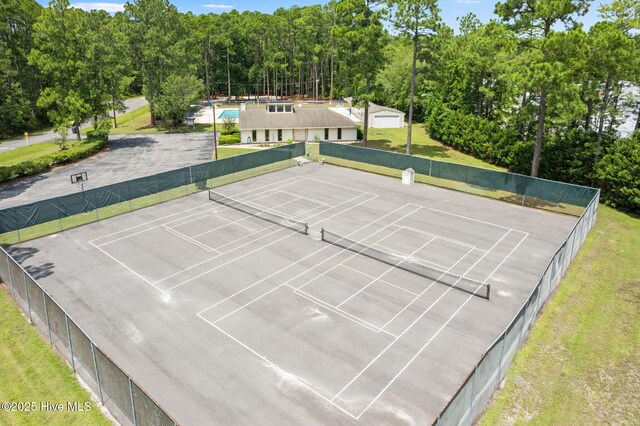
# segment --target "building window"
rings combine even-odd
[[[278,129],[278,141],[282,141],[282,129]]]
[[[268,142],[269,142],[269,131],[267,128],[265,131],[265,141]]]
[[[337,139],[340,140],[342,139],[342,130],[343,129],[339,128],[337,130]]]
[[[324,130],[324,138],[325,140],[329,140],[329,130],[330,129],[326,128]]]
[[[268,108],[268,112],[276,112],[276,108],[275,105],[269,105]]]
[[[285,112],[292,112],[292,105],[285,105]]]
[[[257,130],[252,130],[252,141],[255,142],[257,141]]]
[[[284,109],[283,105],[278,105],[277,108],[277,112],[283,112],[284,110]]]

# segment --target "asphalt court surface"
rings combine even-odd
[[[38,280],[107,354],[119,364],[180,423],[341,424],[423,424],[432,422],[483,354],[513,318],[534,287],[552,256],[578,219],[423,185],[404,186],[397,179],[331,166],[312,163],[217,188],[217,192],[249,206],[310,224],[308,236],[212,201],[205,192],[11,247],[31,253],[22,263],[32,269],[51,261],[53,273]],[[321,240],[321,228],[359,243],[354,251]],[[490,300],[455,288],[456,281],[491,286]],[[417,263],[436,272],[432,280],[403,269]],[[391,254],[391,263],[371,258],[362,247]]]

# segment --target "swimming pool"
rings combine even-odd
[[[238,119],[239,117],[239,110],[235,109],[228,109],[230,110],[225,110],[217,117],[220,119],[230,118],[234,119]]]

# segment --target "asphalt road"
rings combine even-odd
[[[85,160],[55,169],[47,173],[16,180],[0,186],[0,208],[4,208],[80,191],[80,186],[70,184],[70,174],[84,171],[88,173],[88,181],[83,185],[86,189],[149,175],[211,160],[213,153],[213,139],[210,133],[190,133],[186,134],[113,135],[109,136],[111,146],[104,152]]]
[[[29,145],[34,144],[53,141],[59,138],[59,135],[53,131],[47,131],[45,132],[37,133],[29,136]],[[0,152],[5,152],[20,147],[25,146],[26,142],[24,137],[18,137],[14,139],[0,144]],[[125,101],[126,112],[139,108],[147,104],[148,102],[143,96],[138,98],[130,99]],[[91,125],[90,120],[81,124],[81,128],[85,128]],[[69,130],[68,139],[74,139],[77,137]],[[124,113],[116,112],[116,118]]]

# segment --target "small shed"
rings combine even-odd
[[[405,113],[396,109],[379,105],[370,102],[369,107],[369,128],[404,128],[404,121]]]

